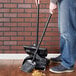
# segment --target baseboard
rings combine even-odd
[[[29,55],[27,54],[0,54],[0,59],[23,59]],[[56,53],[58,54],[48,54],[47,57],[49,59],[53,57],[56,57],[61,54]]]

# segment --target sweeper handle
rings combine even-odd
[[[40,4],[40,0],[37,0],[38,4]]]
[[[37,7],[37,24],[36,31],[37,29],[36,34],[36,47],[37,47],[39,39],[38,40],[39,36],[39,14],[40,4],[40,0],[34,0],[38,2],[36,3]]]
[[[46,23],[44,28],[43,33],[38,44],[35,52],[33,57],[32,62],[34,61],[36,54],[40,46],[44,36],[47,28],[48,26],[48,24],[50,20],[53,13],[51,12],[47,22]]]
[[[37,5],[40,4],[40,0],[35,0],[35,1]]]

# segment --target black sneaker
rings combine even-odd
[[[53,62],[57,63],[61,63],[62,59],[61,61],[61,55],[59,55],[59,56],[55,58],[53,58],[49,59]]]
[[[67,69],[69,68],[66,68],[62,65],[61,64],[59,65],[51,68],[48,70],[54,73],[62,73],[69,72],[73,72],[74,71],[73,68]]]

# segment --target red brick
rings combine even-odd
[[[29,41],[36,40],[36,37],[25,37],[25,40],[31,40]]]
[[[28,13],[37,13],[37,9],[25,9],[25,12]]]
[[[11,46],[11,49],[18,50],[23,50],[24,49],[23,46]]]
[[[52,18],[50,21],[50,22],[57,23],[58,22],[58,18]]]
[[[34,27],[37,26],[37,23],[32,23],[33,28]]]
[[[36,36],[36,32],[32,32],[32,36]],[[43,35],[42,34],[42,32],[39,32],[39,36]]]
[[[5,13],[10,11],[10,9],[0,9],[0,13]]]
[[[50,28],[48,27],[46,31],[47,32],[52,32],[52,28]]]
[[[10,37],[0,37],[0,40],[10,40]]]
[[[30,45],[31,43],[31,41],[18,41],[18,45],[25,45],[23,46],[27,45]]]
[[[4,26],[17,26],[17,23],[4,23]]]
[[[3,15],[4,14],[0,13],[0,17],[3,17]]]
[[[17,8],[17,4],[4,4],[4,8]]]
[[[46,42],[50,42],[51,38],[49,36],[45,37],[47,36],[44,36],[43,41],[43,43],[44,41],[46,46]],[[40,35],[39,38],[40,41],[42,35]],[[45,38],[46,38],[46,39],[45,40]]]
[[[0,22],[10,22],[10,19],[8,18],[0,18]]]
[[[23,3],[23,0],[11,0],[11,3]]]
[[[3,23],[0,23],[0,26],[3,26]]]
[[[46,32],[45,35],[47,37],[49,37],[53,36],[54,37],[59,36],[59,33],[57,32]],[[32,36],[36,36],[36,32],[32,32]],[[43,35],[42,34],[42,32],[39,32],[39,36]]]
[[[48,32],[44,34],[46,35],[44,36],[59,36],[59,33],[57,32],[50,32],[52,33]]]
[[[40,3],[47,3],[45,4],[49,3],[50,0],[41,0]]]
[[[42,32],[44,28],[39,28],[39,32]]]
[[[3,44],[2,40],[1,42],[0,40],[0,46],[4,45]]]
[[[37,14],[33,13],[32,12],[32,17],[37,17]]]
[[[41,4],[40,7],[41,8],[46,8],[45,4]]]
[[[0,46],[0,49],[5,50],[11,49],[10,48],[10,46]]]
[[[32,8],[37,8],[36,4],[32,4]]]
[[[46,42],[46,45],[50,45],[51,47],[51,45],[55,46],[59,44],[59,42],[57,41],[54,41],[50,42]]]
[[[17,41],[4,41],[4,45],[17,45]]]
[[[25,3],[35,3],[35,0],[25,0]]]
[[[15,53],[13,54],[18,53],[14,50],[15,51],[11,50],[10,52],[10,48],[9,50],[5,50],[4,53],[9,54]]]
[[[41,18],[40,17],[39,22],[45,22],[49,19],[45,18]]]
[[[36,31],[36,28],[34,27],[25,27],[25,31]]]
[[[21,13],[22,14],[18,14],[18,17],[31,17],[31,14]]]
[[[47,26],[52,27],[58,27],[58,23],[49,23],[49,25]]]
[[[17,17],[17,14],[15,13],[4,13],[4,17]]]
[[[9,3],[11,1],[9,0],[0,0],[0,3]]]
[[[40,17],[44,18],[42,17],[46,18],[47,17],[48,19],[49,15],[50,14],[45,13],[47,14],[43,14],[43,13],[38,16]]]
[[[43,27],[43,29],[46,23],[39,23],[40,27]]]
[[[59,45],[57,46],[51,46],[52,49],[54,49],[54,51],[59,51]]]
[[[16,36],[17,34],[17,32],[4,32],[4,36]]]
[[[3,53],[3,50],[0,50],[0,53]]]
[[[24,27],[13,27],[12,26],[11,31],[24,31]]]
[[[21,54],[22,52],[22,54],[26,52],[24,50],[20,51],[22,50],[19,51],[18,49],[17,53]]]
[[[49,9],[49,4],[46,4],[45,8]]]
[[[52,37],[53,38],[51,40],[55,41],[55,40],[59,41],[61,39],[58,37]]]
[[[24,12],[24,9],[20,9],[16,8],[18,9],[11,9],[11,12],[20,12],[18,13],[23,12]]]
[[[31,4],[18,4],[18,8],[31,8]]]
[[[34,40],[35,41],[31,41],[31,45],[36,44],[36,41]],[[30,45],[29,44],[29,46],[30,46]]]
[[[52,37],[50,36],[54,37],[58,37],[59,35],[59,33],[57,32],[46,32],[45,35],[47,37]],[[36,32],[32,32],[32,36],[36,36]],[[42,34],[42,32],[39,32],[39,36],[43,35]]]
[[[16,36],[18,37],[11,37],[11,40],[18,40],[16,41],[20,40],[24,40],[24,37],[20,37]]]
[[[3,32],[0,32],[0,36],[3,36]]]
[[[31,26],[31,23],[18,23],[18,26]]]
[[[52,28],[48,28],[47,27],[46,32],[51,32],[52,30]],[[44,28],[43,26],[43,28],[39,28],[39,31],[42,32],[43,32]]]
[[[46,40],[50,41],[51,39],[51,37],[44,37],[43,40],[46,41]]]
[[[44,27],[45,23],[39,23],[39,27]],[[37,26],[37,23],[32,23],[33,28],[35,26]]]
[[[10,27],[0,27],[0,31],[10,31]]]
[[[44,46],[45,44],[44,40],[43,42],[42,40],[41,46]]]
[[[53,46],[49,47],[51,46],[47,46],[45,47],[49,50],[47,51],[54,51],[52,52],[56,51],[55,52],[59,50],[59,46]]]
[[[40,13],[49,13],[49,9],[40,9]]]
[[[45,17],[49,17],[49,14],[39,14],[39,18],[42,17],[42,18]],[[32,12],[32,17],[37,17],[37,14],[33,13]]]
[[[52,31],[57,32],[58,32],[58,28],[54,28],[56,27],[52,28]]]
[[[24,18],[11,18],[11,22],[24,22]]]
[[[32,32],[32,36],[36,36],[36,32]],[[39,34],[39,36],[40,36],[40,35]]]
[[[3,4],[0,4],[0,8],[4,7],[3,6]]]
[[[31,36],[31,32],[18,32],[18,35],[21,36]]]
[[[25,18],[25,22],[36,22],[36,18]]]
[[[42,47],[46,44],[44,43],[46,42],[42,41],[40,46]],[[36,43],[35,41],[32,41],[32,45]]]

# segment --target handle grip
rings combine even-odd
[[[40,4],[40,0],[37,0],[38,4]]]

